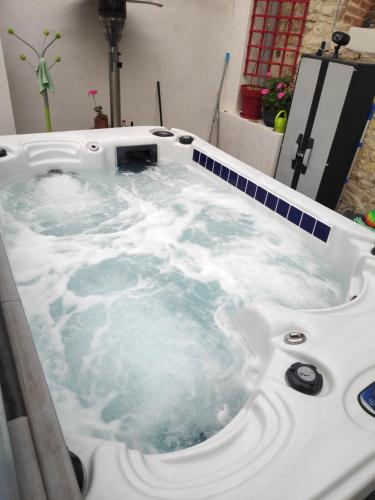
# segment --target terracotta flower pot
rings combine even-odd
[[[94,120],[95,125],[95,129],[108,128],[108,116],[104,115],[102,116],[96,116]]]
[[[261,90],[262,89],[247,85],[241,85],[240,91],[241,95],[241,110],[240,115],[244,118],[255,120],[261,119]]]

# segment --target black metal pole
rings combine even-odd
[[[160,81],[157,81],[157,86],[158,100],[159,110],[160,122],[160,126],[163,126],[163,122],[162,107],[161,96],[160,85]]]

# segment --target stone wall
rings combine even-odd
[[[332,31],[347,31],[352,26],[373,27],[375,19],[374,12],[374,0],[310,0],[310,5],[301,52],[312,52],[318,49],[322,40],[330,41]],[[357,212],[363,213],[371,209],[375,209],[375,117],[370,122],[369,127],[364,139],[363,146],[357,155],[349,181],[344,190],[342,200],[338,207],[339,211],[349,208]],[[343,50],[343,56],[347,58],[357,58],[360,54],[354,54],[350,51]],[[375,55],[362,54],[360,58],[375,62]]]

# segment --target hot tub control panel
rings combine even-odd
[[[374,417],[375,417],[375,382],[373,382],[362,391],[360,393],[358,397],[358,400],[362,408],[369,414]]]

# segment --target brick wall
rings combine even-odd
[[[372,28],[374,28],[375,30],[375,2],[372,2],[372,4],[369,9],[367,15],[363,24],[363,27]]]
[[[374,4],[372,0],[350,0],[346,1],[341,10],[339,18],[339,22],[342,21],[346,25],[359,27],[363,26],[369,12],[372,8]]]
[[[336,15],[336,20],[333,31],[348,31],[350,26],[374,26],[375,20],[375,2],[371,0],[310,0],[310,5],[301,52],[312,52],[317,50],[322,40],[330,41],[333,23]],[[375,118],[371,122],[364,140],[363,146],[356,159],[349,182],[345,187],[339,210],[352,207],[355,211],[363,213],[371,209],[375,209]],[[354,54],[350,51],[342,51],[345,58],[357,58],[359,54]],[[375,62],[375,55],[362,54],[360,58]]]

